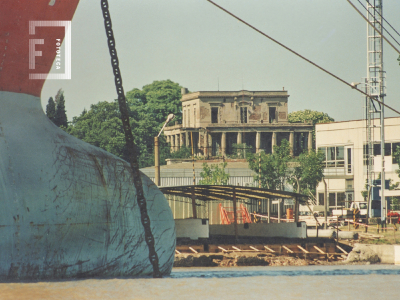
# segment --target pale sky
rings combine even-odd
[[[238,91],[243,89],[253,91],[273,91],[285,89],[289,94],[289,112],[308,109],[326,112],[337,121],[360,119],[364,118],[364,96],[294,55],[228,15],[205,0],[177,0],[173,1],[149,0],[109,0],[110,10],[125,92],[151,83],[155,80],[169,79],[193,91]],[[348,82],[360,82],[367,74],[366,21],[344,0],[214,0],[219,4],[265,33]],[[47,80],[42,91],[42,104],[45,109],[49,97],[54,96],[60,87],[64,90],[68,119],[78,115],[93,104],[106,100],[111,101],[117,97],[99,0],[81,0],[72,22],[72,80]],[[400,67],[397,59],[399,55],[384,41],[384,57],[387,92],[385,103],[400,111]],[[383,0],[383,16],[400,33],[400,0]],[[360,9],[364,10],[356,0],[351,0]],[[397,116],[386,109],[386,116]]]

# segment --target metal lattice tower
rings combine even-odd
[[[385,73],[383,67],[383,39],[381,34],[383,29],[382,26],[382,0],[371,0],[367,2],[367,17],[370,23],[367,26],[367,66],[366,91],[368,95],[379,97],[381,102],[384,103],[385,89]],[[372,180],[374,176],[374,170],[373,165],[374,155],[373,151],[374,147],[374,128],[379,128],[381,149],[381,219],[384,224],[386,213],[386,204],[384,195],[385,181],[385,176],[384,157],[385,153],[384,132],[384,106],[379,103],[375,104],[371,98],[367,97],[366,101],[367,111],[367,130],[368,152],[367,156],[368,162],[368,186],[372,187]],[[375,124],[374,120],[375,116],[379,117],[380,124]],[[374,29],[370,24],[373,24],[381,33]]]

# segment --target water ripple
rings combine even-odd
[[[277,276],[291,276],[289,277],[298,276],[342,276],[365,275],[370,275],[374,274],[379,275],[400,275],[400,269],[337,269],[323,270],[319,269],[315,270],[303,270],[305,269],[297,270],[262,270],[252,271],[241,270],[227,271],[223,270],[207,271],[192,271],[172,272],[170,278],[174,278],[178,279],[185,278],[224,278],[245,277],[268,276],[276,277]]]

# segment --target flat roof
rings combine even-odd
[[[159,187],[159,190],[164,194],[191,198],[194,193],[196,200],[209,201],[223,201],[227,200],[232,201],[235,193],[237,200],[252,199],[282,198],[291,199],[296,198],[301,202],[307,202],[300,199],[309,197],[306,195],[290,192],[253,187],[248,187],[229,185],[186,185],[184,186]]]

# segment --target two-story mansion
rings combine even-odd
[[[284,138],[290,142],[292,154],[296,156],[304,150],[312,148],[312,133],[313,127],[311,123],[288,123],[288,91],[203,91],[188,93],[186,88],[182,88],[182,101],[183,123],[165,127],[165,134],[173,152],[184,145],[191,147],[192,140],[196,155],[213,156],[225,156],[233,153],[233,144],[246,144],[252,147],[253,151],[263,150],[267,153],[272,153],[274,145],[279,145]]]

